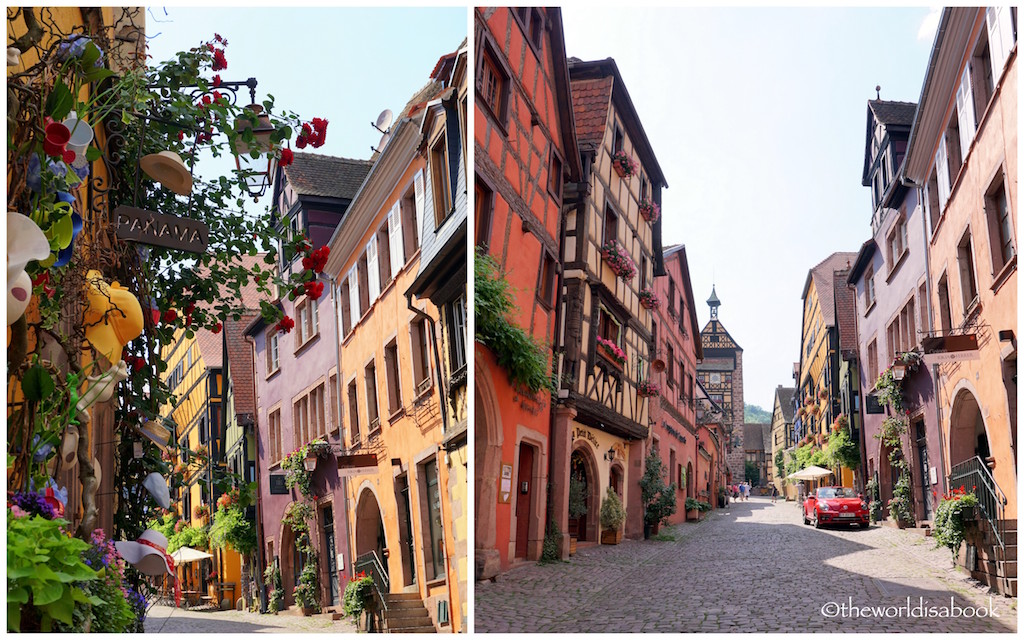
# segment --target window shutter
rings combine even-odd
[[[318,322],[318,312],[319,314],[318,301],[313,299],[310,303],[311,325],[312,329],[310,335],[313,336],[317,335],[319,331]]]
[[[939,208],[939,215],[943,211],[950,192],[948,161],[946,150],[946,137],[944,134],[940,140],[939,147],[936,154],[936,167],[938,188]]]
[[[416,175],[414,180],[415,198],[415,210],[418,233],[418,240],[422,246],[423,237],[425,210],[425,192],[424,175],[423,170],[419,170]]]
[[[351,322],[353,329],[358,322],[361,315],[359,307],[360,303],[359,300],[358,275],[356,265],[353,265],[348,275],[349,282]]]
[[[391,269],[392,277],[395,277],[404,264],[404,249],[402,231],[402,225],[400,205],[396,201],[388,217],[388,225]]]
[[[367,271],[369,302],[372,305],[380,293],[379,269],[378,260],[377,241],[376,236],[372,236],[366,248],[367,258]]]
[[[1014,38],[1010,7],[1003,6],[1001,7],[989,7],[986,12],[986,20],[988,29],[990,54],[993,71],[993,81],[997,82],[1010,51],[1014,43]]]
[[[966,159],[975,133],[975,118],[970,77],[970,66],[966,65],[964,70],[960,85],[958,89],[956,98],[957,102],[958,124],[959,130],[961,158]]]

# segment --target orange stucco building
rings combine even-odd
[[[513,320],[536,340],[548,346],[554,342],[557,308],[557,273],[562,205],[581,174],[574,133],[560,11],[554,8],[479,8],[474,11],[476,40],[475,167],[475,245],[494,258],[505,274],[518,312]],[[545,393],[529,396],[516,391],[491,349],[475,342],[475,545],[476,579],[485,579],[510,567],[516,561],[540,558],[546,521],[548,476],[550,460],[550,396]]]

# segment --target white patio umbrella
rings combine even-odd
[[[177,565],[186,564],[214,557],[211,554],[195,549],[188,547],[181,547],[171,554],[171,555]]]
[[[832,471],[816,466],[812,465],[787,476],[788,479],[805,480],[815,480],[827,476],[832,475]]]

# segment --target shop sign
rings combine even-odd
[[[339,477],[350,477],[375,472],[377,469],[377,455],[372,453],[367,453],[363,454],[350,454],[337,456],[338,473]]]
[[[269,476],[270,480],[269,486],[270,486],[270,495],[285,495],[289,493],[285,483],[285,474],[272,474]]]
[[[512,483],[513,469],[511,464],[501,464],[501,474],[499,486],[499,504],[509,504],[512,491]]]
[[[204,223],[197,220],[153,212],[124,205],[115,208],[114,214],[116,222],[116,235],[121,239],[196,253],[205,253],[208,241],[209,227]]]
[[[976,334],[962,334],[958,335],[941,336],[925,338],[922,342],[924,353],[924,362],[929,365],[963,361],[980,360],[980,355],[978,351],[978,340]]]
[[[581,427],[575,427],[573,434],[573,440],[582,438],[587,440],[596,448],[600,448],[597,438],[592,432]]]

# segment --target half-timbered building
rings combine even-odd
[[[569,65],[576,130],[583,171],[584,193],[577,193],[575,206],[566,208],[561,250],[564,286],[557,346],[559,391],[552,432],[551,513],[561,532],[582,541],[596,541],[599,535],[598,511],[607,485],[623,493],[627,514],[626,536],[642,535],[642,512],[638,482],[648,442],[648,399],[638,392],[638,386],[650,376],[652,312],[640,304],[640,292],[653,284],[653,276],[663,274],[660,217],[656,214],[666,182],[614,60],[586,62],[570,58]],[[585,496],[585,508],[569,510],[570,485]]]

